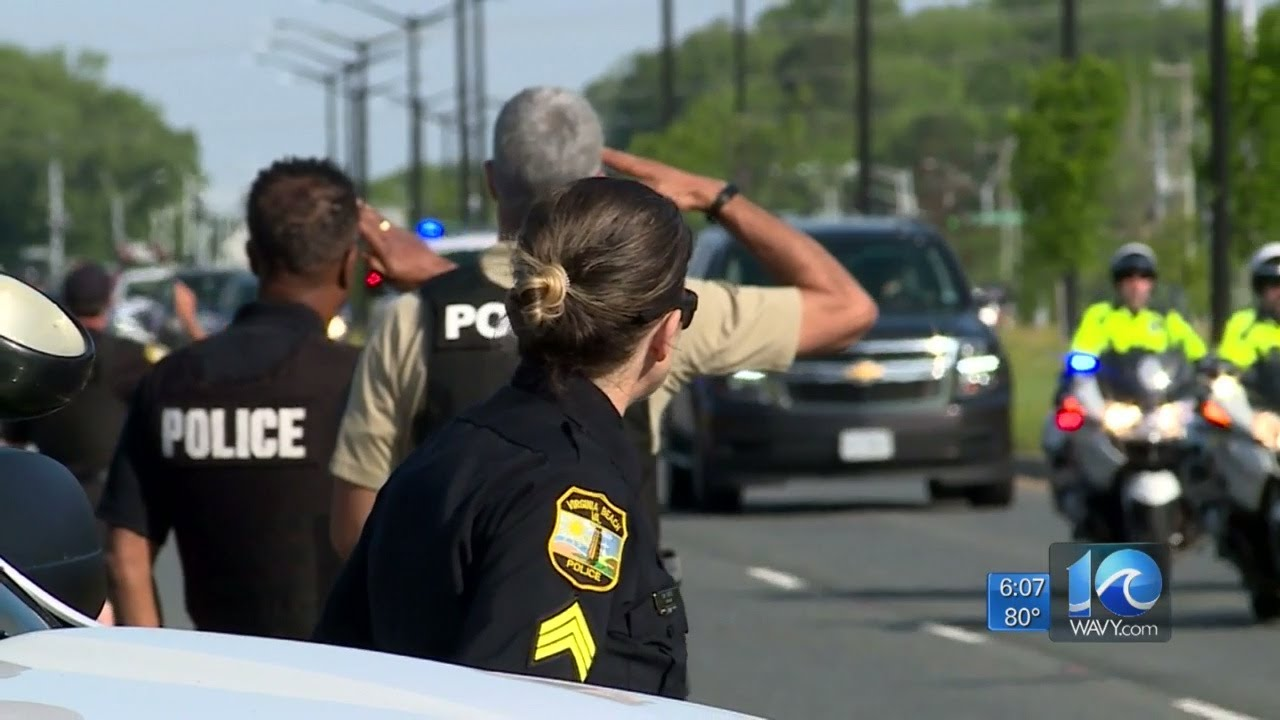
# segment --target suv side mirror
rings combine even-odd
[[[0,555],[18,571],[63,602],[85,615],[96,617],[106,600],[106,580],[97,522],[87,497],[76,478],[63,465],[38,453],[0,448]],[[93,342],[85,328],[45,294],[12,276],[0,272],[0,421],[37,418],[62,408],[83,389],[91,376],[95,354]]]

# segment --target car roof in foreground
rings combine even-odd
[[[422,718],[441,720],[556,719],[586,715],[600,718],[690,720],[741,720],[750,716],[688,703],[582,685],[491,672],[404,657],[305,643],[187,631],[128,628],[78,628],[38,631],[0,640],[0,717],[13,712],[27,720],[167,720],[178,717],[188,720],[255,716],[379,720]]]

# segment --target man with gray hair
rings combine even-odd
[[[580,95],[560,88],[538,87],[523,90],[504,105],[495,120],[492,158],[485,166],[489,187],[498,205],[500,242],[481,256],[477,267],[462,267],[440,274],[449,264],[415,238],[367,208],[361,226],[374,266],[399,287],[419,289],[398,299],[368,341],[355,374],[331,469],[336,478],[331,532],[336,548],[345,556],[354,547],[377,492],[393,469],[429,432],[466,407],[487,397],[509,378],[516,358],[500,341],[509,331],[502,304],[512,284],[508,238],[518,231],[533,200],[564,183],[603,173],[604,167],[644,182],[685,210],[703,212],[737,238],[779,282],[780,288],[747,287],[689,279],[688,285],[699,297],[698,311],[675,351],[667,384],[626,416],[646,464],[646,488],[639,490],[652,507],[648,521],[658,524],[656,464],[658,419],[673,396],[696,375],[725,375],[744,369],[784,371],[799,354],[842,350],[858,340],[873,324],[878,313],[873,301],[847,270],[818,243],[744,197],[734,185],[604,147],[603,129],[595,110]],[[673,553],[667,561],[676,576]]]

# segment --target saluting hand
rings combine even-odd
[[[608,168],[643,183],[673,201],[681,211],[705,211],[711,206],[726,183],[720,180],[687,172],[658,161],[606,147],[602,154],[602,162]]]
[[[415,234],[391,222],[371,206],[361,201],[358,229],[364,242],[364,253],[370,268],[382,274],[387,281],[401,290],[413,288],[442,272],[452,268],[453,263],[446,263]]]

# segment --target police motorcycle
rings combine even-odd
[[[1208,483],[1219,489],[1217,500],[1205,509],[1205,526],[1216,536],[1219,554],[1240,569],[1256,620],[1267,621],[1280,618],[1280,429],[1280,357],[1255,364],[1244,380],[1224,370],[1212,381],[1208,397],[1200,408],[1200,419],[1196,434],[1204,459],[1198,467]]]
[[[1083,353],[1067,354],[1063,390],[1045,428],[1042,445],[1050,464],[1056,510],[1074,525],[1076,539],[1100,542],[1165,542],[1175,548],[1185,548],[1200,536],[1197,494],[1189,494],[1180,476],[1188,449],[1187,430],[1194,416],[1199,383],[1195,369],[1182,352],[1129,351],[1095,356]]]

